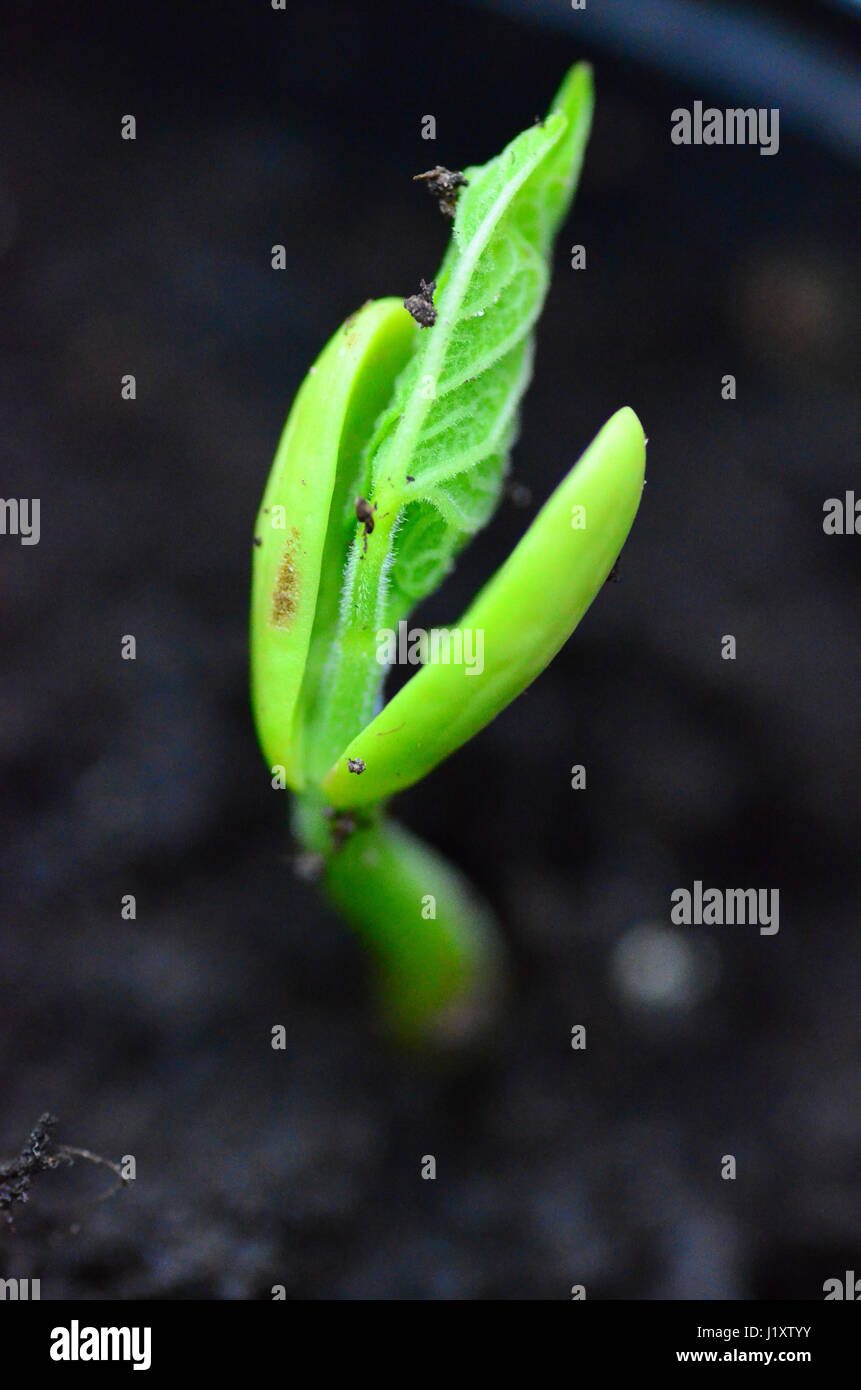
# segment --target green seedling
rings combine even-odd
[[[379,656],[417,603],[439,588],[461,547],[488,521],[498,502],[516,429],[518,406],[531,374],[533,330],[547,291],[553,237],[570,208],[590,128],[593,102],[589,67],[572,68],[544,122],[530,127],[488,164],[454,173],[438,168],[422,176],[453,223],[452,238],[437,275],[407,298],[369,302],[338,330],[302,383],[281,439],[256,522],[251,625],[252,701],[260,743],[275,784],[292,789],[294,833],[321,874],[326,893],[361,935],[375,958],[386,1020],[404,1041],[449,1043],[473,1032],[496,1006],[502,977],[500,945],[490,913],[459,874],[385,815],[388,798],[423,778],[485,726],[536,678],[565,642],[609,575],[633,522],[643,488],[646,440],[634,411],[624,407],[612,417],[550,498],[510,556],[456,625],[417,648],[426,663],[388,703],[382,702],[386,668]],[[464,660],[480,639],[482,660]]]

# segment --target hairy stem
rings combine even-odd
[[[338,627],[318,697],[318,708],[311,718],[312,735],[308,744],[312,750],[308,770],[311,780],[319,782],[342,750],[375,715],[387,669],[376,660],[378,633],[385,610],[386,575],[389,568],[397,515],[389,515],[378,521],[369,537],[367,551],[360,536],[354,543],[348,563]]]

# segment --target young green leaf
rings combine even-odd
[[[532,329],[541,310],[549,280],[549,246],[571,200],[590,126],[592,106],[591,73],[583,64],[570,72],[545,123],[529,128],[484,167],[465,170],[469,183],[460,193],[452,240],[437,278],[436,323],[424,329],[369,442],[365,457],[366,494],[377,508],[374,533],[365,551],[363,537],[353,540],[342,601],[340,635],[330,672],[331,704],[316,733],[330,760],[370,716],[379,694],[379,670],[373,666],[376,630],[392,625],[440,583],[459,547],[488,519],[498,499],[509,451],[517,430],[517,411],[532,370]]]
[[[378,801],[415,783],[485,726],[543,670],[570,635],[604,583],[633,524],[642,493],[645,462],[645,441],[640,423],[631,408],[622,408],[610,419],[543,508],[504,565],[479,594],[452,634],[454,650],[464,651],[464,631],[482,634],[482,670],[463,664],[426,664],[346,748],[323,783],[323,791],[335,807],[357,807]],[[359,778],[349,773],[347,759],[361,759],[366,768]]]

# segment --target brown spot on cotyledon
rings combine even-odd
[[[294,527],[289,532],[277,573],[272,598],[270,623],[277,628],[284,630],[290,627],[296,615],[298,604],[298,579],[297,562],[299,538],[298,530]]]

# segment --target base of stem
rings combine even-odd
[[[384,1022],[403,1043],[444,1051],[460,1048],[484,1033],[495,1015],[503,990],[503,954],[493,917],[461,874],[409,832],[384,818],[381,811],[355,825],[332,832],[338,821],[303,800],[296,806],[296,828],[306,848],[324,856],[323,882],[329,897],[357,933],[374,958]]]

